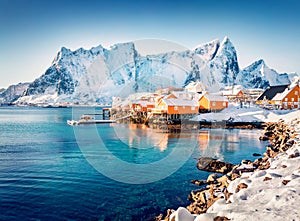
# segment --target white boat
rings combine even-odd
[[[78,121],[72,120],[67,120],[67,124],[71,126],[78,125]]]
[[[71,126],[86,124],[99,124],[112,123],[116,123],[116,121],[114,120],[96,120],[92,117],[88,115],[84,115],[80,118],[81,119],[77,121],[73,120],[67,120],[67,124]]]

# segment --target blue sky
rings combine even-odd
[[[270,67],[280,72],[300,72],[300,12],[300,3],[296,0],[254,0],[218,1],[214,0],[202,1],[177,1],[165,0],[115,1],[87,0],[83,1],[61,0],[0,0],[0,88],[20,82],[32,81],[43,73],[50,65],[57,52],[64,46],[73,50],[81,47],[88,48],[101,44],[106,47],[116,43],[151,38],[172,41],[189,48],[193,48],[198,45],[217,38],[221,40],[227,35],[236,47],[241,68],[262,57]]]

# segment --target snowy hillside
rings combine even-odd
[[[6,89],[0,89],[0,104],[5,104],[13,102],[19,98],[25,91],[28,88],[29,84],[30,83],[18,83],[20,84],[10,86]]]
[[[180,52],[172,52],[143,56],[138,53],[133,42],[116,44],[109,49],[105,49],[101,45],[97,47],[87,50],[81,48],[75,51],[62,47],[54,59],[51,65],[43,75],[30,84],[28,88],[22,97],[18,99],[16,103],[53,103],[57,102],[86,103],[107,103],[111,102],[112,96],[118,96],[125,97],[134,92],[147,92],[168,86],[183,87],[192,82],[200,81],[206,86],[206,90],[213,92],[217,91],[222,87],[234,84],[241,84],[245,87],[264,88],[269,85],[280,84],[289,82],[287,75],[281,75],[266,66],[263,61],[259,61],[241,71],[238,63],[236,50],[228,37],[225,37],[222,42],[215,40],[199,46],[192,50],[188,50]]]
[[[199,46],[194,49],[195,53],[199,56],[206,62],[207,62],[213,59],[215,56],[220,46],[220,42],[217,38],[216,40],[214,40],[205,44]]]
[[[267,66],[263,60],[259,60],[250,65],[240,72],[238,77],[237,78],[237,83],[242,85],[246,88],[265,88],[269,86],[272,86],[284,84],[289,84],[290,80],[288,74],[278,74],[275,70],[271,69]]]

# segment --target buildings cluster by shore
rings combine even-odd
[[[111,110],[111,119],[124,122],[142,123],[154,128],[165,129],[162,127],[172,128],[177,127],[174,125],[182,125],[182,121],[189,120],[201,121],[203,115],[198,113],[213,113],[214,116],[221,112],[221,115],[225,115],[227,108],[233,106],[240,108],[257,108],[257,111],[262,109],[281,110],[289,110],[300,109],[300,93],[299,80],[289,85],[271,86],[265,90],[259,89],[249,89],[245,90],[239,85],[227,87],[216,93],[210,93],[204,90],[202,85],[198,82],[189,84],[185,89],[179,88],[167,88],[158,90],[153,93],[140,93],[132,94],[126,98],[114,97]],[[223,121],[232,122],[234,118],[230,117],[220,120]],[[264,122],[264,120],[257,119],[256,121]]]

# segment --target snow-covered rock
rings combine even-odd
[[[257,170],[239,178],[231,182],[228,187],[228,191],[234,193],[229,199],[230,203],[229,203],[224,200],[219,200],[208,209],[206,216],[210,215],[219,216],[225,216],[232,220],[271,220],[269,221],[276,220],[280,221],[289,220],[300,220],[299,205],[299,189],[300,175],[299,171],[300,159],[299,155],[300,147],[300,135],[299,137],[300,127],[299,120],[290,120],[293,119],[286,115],[282,117],[291,123],[290,127],[297,132],[298,135],[295,138],[296,144],[284,153],[278,154],[274,159],[269,158],[270,168],[266,170]],[[240,183],[247,183],[248,187],[236,193],[235,190]],[[205,215],[199,215],[199,219]]]
[[[169,220],[182,221],[194,221],[195,218],[187,209],[183,207],[179,207],[176,211],[171,214]]]

